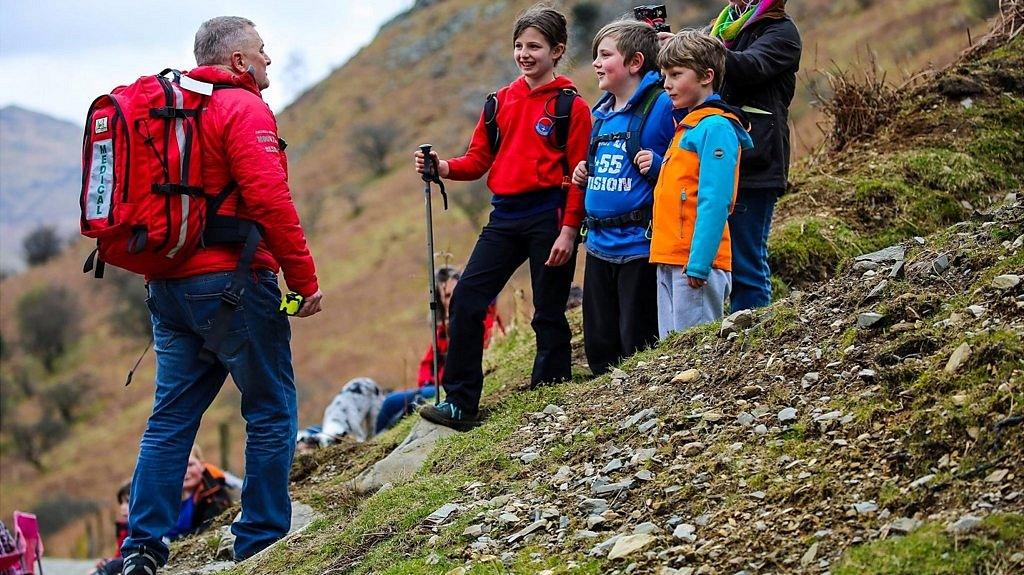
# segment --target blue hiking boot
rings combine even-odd
[[[479,421],[474,413],[472,416],[462,409],[449,402],[445,401],[436,406],[432,405],[427,405],[418,410],[422,418],[433,423],[451,428],[460,431],[467,431],[478,425]]]

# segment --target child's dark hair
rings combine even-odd
[[[697,30],[684,30],[675,34],[662,48],[658,57],[658,64],[661,68],[666,70],[673,67],[686,68],[694,71],[701,78],[706,77],[706,71],[710,69],[714,72],[712,86],[714,91],[719,91],[724,80],[727,50],[721,41]]]
[[[657,33],[653,27],[643,22],[629,19],[623,19],[606,24],[594,37],[592,45],[593,58],[596,59],[599,45],[606,38],[614,38],[617,51],[622,55],[624,63],[628,64],[637,53],[642,54],[644,58],[643,67],[640,71],[641,75],[658,69],[657,59],[659,48]]]
[[[456,267],[447,265],[438,268],[435,272],[435,284],[439,286],[452,279],[458,280],[462,274]]]
[[[116,496],[119,504],[128,501],[130,497],[131,479],[123,484],[121,486],[118,490]]]
[[[552,48],[560,44],[564,46],[568,42],[567,22],[564,15],[545,4],[536,4],[521,14],[515,22],[513,37],[513,43],[528,28],[532,27],[538,30],[545,38]],[[559,62],[560,58],[555,60],[555,65]]]

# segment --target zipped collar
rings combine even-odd
[[[206,66],[201,66],[186,72],[186,75],[196,80],[217,85],[225,85],[242,88],[262,97],[261,92],[256,82],[254,77],[250,74],[237,75],[222,68],[217,66],[208,65]]]
[[[646,73],[642,78],[636,89],[625,106],[618,110],[612,110],[612,104],[614,100],[614,96],[608,92],[605,93],[594,107],[592,113],[597,119],[604,120],[618,113],[629,113],[636,106],[643,104],[643,98],[648,88],[655,84],[659,84],[663,81],[660,72],[652,70]]]

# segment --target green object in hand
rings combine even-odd
[[[304,300],[303,296],[294,292],[290,292],[283,295],[280,306],[280,310],[287,315],[292,316],[296,315],[299,311]]]

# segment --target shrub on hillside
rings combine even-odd
[[[58,415],[63,422],[67,424],[73,423],[82,405],[90,395],[93,387],[93,382],[87,375],[79,374],[59,382],[47,389],[43,398],[45,405]]]
[[[354,126],[353,133],[351,139],[355,152],[370,168],[375,175],[379,176],[385,174],[388,168],[387,160],[397,144],[398,136],[392,125],[385,123],[364,123]]]
[[[117,327],[118,331],[130,337],[147,338],[152,337],[152,330],[149,309],[145,302],[148,295],[143,278],[135,274],[115,268],[110,268],[107,272],[109,283],[115,290],[116,301],[111,313],[112,323]]]
[[[55,361],[80,337],[81,311],[72,293],[62,286],[47,286],[29,292],[20,299],[17,308],[17,313],[20,330],[20,341],[23,349],[37,357],[49,373],[53,373]]]
[[[23,239],[22,244],[25,260],[28,265],[33,266],[39,265],[59,255],[63,247],[62,242],[56,231],[55,227],[43,225],[33,230]]]
[[[44,537],[56,533],[66,525],[85,515],[94,513],[101,507],[95,502],[90,500],[75,498],[64,493],[59,493],[51,497],[43,500],[32,506],[32,512],[38,517],[40,532]]]
[[[587,1],[574,5],[571,11],[571,29],[573,40],[570,45],[574,47],[574,57],[583,60],[591,54],[591,41],[598,31],[602,21],[601,16],[602,12],[600,7],[595,3]]]
[[[469,221],[475,225],[483,225],[490,206],[490,202],[492,195],[486,184],[485,178],[469,183],[463,191],[451,194],[451,201],[455,208],[464,214]]]
[[[66,423],[54,417],[52,413],[47,413],[35,423],[14,420],[13,422],[5,420],[4,427],[4,432],[9,438],[8,445],[15,451],[17,455],[40,471],[46,470],[41,458],[47,451],[61,441],[68,434],[68,427]]]

